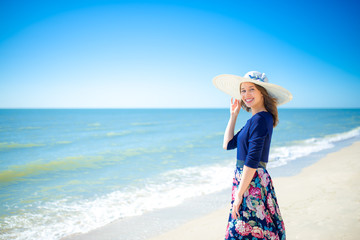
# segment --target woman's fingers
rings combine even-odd
[[[236,215],[234,207],[236,206],[234,206],[232,210],[232,218],[235,219],[237,218]]]
[[[237,218],[241,217],[240,216],[239,212],[239,208],[237,208],[236,211]]]
[[[231,101],[232,106],[234,104],[238,104],[238,100],[233,98],[232,96]]]
[[[235,199],[235,202],[234,200],[233,205],[231,215],[233,219],[238,219],[240,216],[240,208],[242,201],[242,199]]]
[[[240,102],[239,100],[232,97],[231,100],[230,112],[233,114],[234,113],[239,113],[241,107]]]
[[[232,218],[235,219],[239,218],[240,217],[239,210],[239,206],[236,204],[234,204],[232,210]]]
[[[231,211],[231,217],[234,219],[236,219],[236,202],[234,202],[233,207]]]

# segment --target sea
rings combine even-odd
[[[197,197],[212,195],[231,188],[232,176],[236,160],[236,150],[223,150],[222,145],[224,132],[230,116],[229,109],[0,109],[0,239],[41,239],[58,240],[75,234],[88,232],[116,221],[128,219],[164,209],[170,209]],[[282,175],[277,169],[287,166],[300,169],[302,165],[293,164],[315,153],[334,148],[344,142],[360,141],[360,109],[285,109],[279,108],[279,125],[274,128],[271,145],[268,169]],[[235,129],[239,130],[252,115],[241,109]]]

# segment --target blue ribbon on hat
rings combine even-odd
[[[265,73],[264,74],[263,72],[261,76],[254,76],[248,75],[251,79],[258,80],[264,82],[265,82],[265,76],[266,78]]]

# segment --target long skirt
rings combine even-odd
[[[272,182],[270,176],[265,168],[258,168],[255,173],[253,178],[248,188],[244,194],[242,202],[239,209],[240,217],[233,219],[231,213],[235,195],[239,186],[242,174],[243,168],[236,167],[233,180],[232,195],[230,214],[226,231],[225,239],[229,240],[248,239],[254,240],[259,239],[284,240],[286,239],[285,234],[285,226],[280,211]]]

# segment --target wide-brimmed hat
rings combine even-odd
[[[278,103],[277,105],[281,105],[286,103],[290,101],[293,97],[291,93],[286,89],[278,85],[274,84],[268,82],[268,78],[266,77],[265,73],[261,73],[257,71],[250,71],[244,75],[244,77],[239,76],[230,74],[224,74],[216,76],[212,81],[215,86],[222,91],[239,100],[241,100],[240,89],[240,84],[244,82],[251,82],[255,84],[259,85],[265,88],[270,96],[276,98]]]

